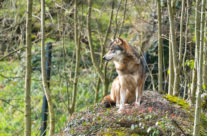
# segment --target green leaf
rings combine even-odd
[[[203,89],[206,89],[206,87],[204,83],[203,85]]]
[[[88,124],[85,122],[81,125],[86,126]]]

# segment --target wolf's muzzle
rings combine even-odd
[[[103,56],[103,59],[107,61],[110,61],[112,59],[105,56]]]

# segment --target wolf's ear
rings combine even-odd
[[[117,44],[122,44],[123,42],[124,41],[120,38],[116,38],[115,41]]]

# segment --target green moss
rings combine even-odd
[[[163,96],[163,97],[167,99],[169,102],[174,103],[178,105],[187,110],[189,109],[190,105],[190,104],[186,102],[186,101],[175,96],[169,95],[168,94]]]
[[[148,133],[140,131],[139,135],[138,132],[137,134],[138,130],[136,133],[131,131],[126,128],[114,129],[108,128],[110,129],[108,129],[104,132],[101,134],[104,136],[134,136],[145,135]]]
[[[106,133],[105,131],[103,134],[103,136],[128,136],[128,134],[126,130],[124,129],[118,129],[112,130],[114,129],[109,128]]]
[[[140,136],[138,134],[134,133],[132,133],[131,136]]]

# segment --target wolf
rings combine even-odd
[[[105,96],[102,101],[102,103],[105,107],[109,107],[113,105],[115,105],[119,108],[118,112],[122,112],[124,109],[125,104],[130,104],[134,102],[135,102],[135,106],[140,106],[141,99],[142,95],[142,91],[145,81],[146,76],[145,69],[145,65],[144,58],[136,52],[136,51],[135,47],[129,45],[124,39],[120,38],[117,38],[113,40],[109,46],[109,50],[108,51],[103,57],[104,60],[108,61],[112,61],[115,65],[116,71],[118,75],[114,80],[111,88],[110,95]]]

